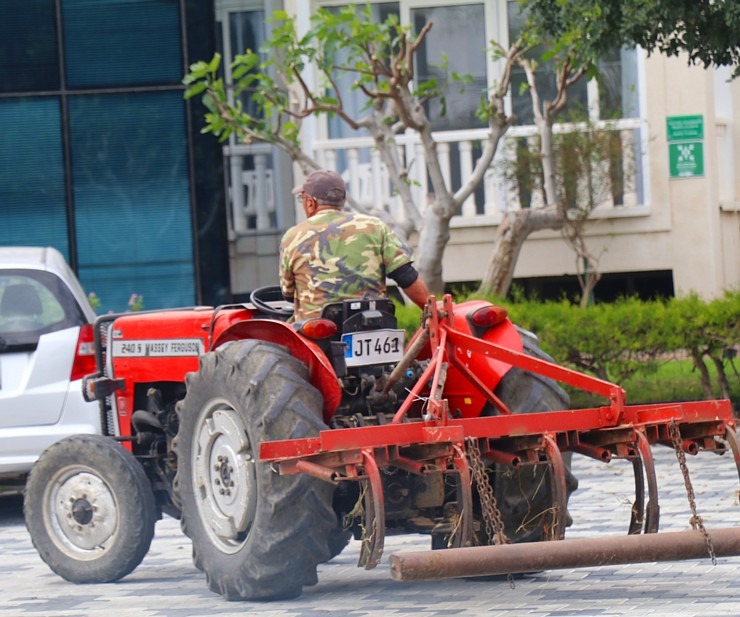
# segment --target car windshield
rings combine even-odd
[[[85,323],[85,317],[77,303],[57,276],[48,272],[18,269],[0,271],[0,352],[17,350],[21,348],[35,348],[41,335]]]

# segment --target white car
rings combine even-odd
[[[81,381],[83,376],[95,371],[93,328],[95,313],[74,273],[57,250],[49,247],[0,247],[0,495],[22,492],[26,475],[43,450],[65,436],[82,433],[100,433],[100,413],[97,403],[87,403],[82,396]]]

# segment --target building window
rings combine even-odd
[[[470,5],[411,9],[411,20],[414,32],[418,33],[428,21],[434,24],[420,49],[417,58],[416,76],[418,81],[435,80],[445,92],[446,103],[444,110],[439,97],[427,104],[427,112],[435,130],[455,130],[482,127],[486,125],[474,115],[487,86],[487,59],[484,5]],[[472,81],[463,90],[449,78],[453,73],[471,75]]]
[[[54,91],[60,87],[58,43],[54,0],[25,0],[21,2],[2,2],[2,16],[0,20],[0,92]]]
[[[591,83],[584,77],[577,81],[568,91],[568,102],[561,115],[563,121],[589,117],[591,121],[622,118],[633,118],[639,116],[637,93],[637,58],[635,50],[615,49],[602,58],[598,65],[599,77]],[[512,73],[511,95],[512,109],[519,125],[534,124],[532,105],[529,91],[523,88],[526,84],[526,77],[521,67],[516,66]],[[540,100],[554,100],[556,93],[556,83],[553,62],[539,59],[546,50],[543,45],[539,45],[529,52],[528,56],[538,61],[537,77]],[[509,41],[514,42],[520,34],[523,26],[523,19],[519,3],[514,0],[508,0],[508,19]]]
[[[196,274],[192,215],[194,203],[190,192],[189,155],[197,156],[189,142],[181,82],[185,56],[182,15],[184,0],[26,0],[4,3],[0,31],[0,245],[55,246],[78,272],[83,285],[103,300],[102,310],[125,310],[131,293],[144,294],[146,308],[189,305],[195,301]]]
[[[440,114],[440,102],[435,100],[427,110],[436,130],[460,130],[485,126],[475,115],[481,96],[493,82],[494,64],[487,43],[493,39],[503,44],[516,39],[524,23],[516,0],[500,0],[490,3],[451,0],[444,4],[419,0],[402,0],[398,2],[371,2],[374,21],[383,21],[391,13],[398,14],[402,23],[411,25],[416,34],[429,20],[434,24],[417,56],[416,72],[418,80],[435,79],[442,85],[449,84],[448,77],[454,72],[471,76],[474,81],[461,92],[453,83],[446,93],[447,102],[445,115]],[[637,82],[637,55],[635,50],[617,49],[605,56],[599,63],[600,75],[598,84],[582,79],[569,92],[569,109],[589,111],[594,119],[639,117]],[[533,124],[530,95],[519,87],[526,81],[522,70],[516,67],[511,90],[512,108],[520,125]],[[554,72],[546,63],[540,63],[541,99],[553,98],[555,90]],[[361,109],[364,102],[357,93],[351,92],[352,78],[351,74],[340,79],[343,98],[348,109]],[[347,137],[354,133],[337,119],[329,119],[328,134],[330,138]],[[331,9],[347,4],[343,2],[320,2],[321,6]],[[503,27],[496,21],[501,14],[501,8],[509,22]],[[543,53],[544,47],[532,51],[533,58]],[[446,60],[448,68],[441,68]]]
[[[293,215],[288,212],[289,206],[280,199],[280,178],[283,171],[275,148],[268,144],[256,143],[244,146],[234,134],[229,138],[228,157],[228,181],[230,188],[230,228],[235,234],[277,233],[286,228]],[[231,73],[231,64],[236,56],[243,53],[248,49],[259,53],[266,38],[266,20],[263,1],[251,0],[216,0],[216,17],[220,24],[220,47],[223,56],[222,69],[227,90],[233,100],[234,82]],[[248,89],[237,94],[245,111],[256,118],[262,114],[252,98],[252,91]]]
[[[17,98],[0,99],[0,128],[2,135],[0,142],[0,245],[22,244],[26,245],[55,246],[69,259],[60,105],[59,97],[29,98]]]
[[[132,293],[143,294],[146,308],[189,305],[195,296],[193,267],[192,230],[189,203],[187,154],[184,129],[185,123],[181,92],[168,92],[83,95],[70,97],[71,151],[80,276],[89,290],[93,290],[108,305],[123,307]]]
[[[265,39],[265,17],[263,9],[252,11],[230,11],[227,16],[228,22],[228,40],[230,44],[231,58],[235,54],[243,54],[248,48],[258,52]],[[255,117],[260,116],[259,111],[252,99],[253,90],[248,89],[240,93],[239,97],[246,112]],[[233,91],[233,84],[228,62],[224,67],[228,74],[227,84]]]
[[[64,31],[67,83],[70,88],[83,88],[128,85],[126,86],[170,83],[179,84],[183,74],[181,32],[176,26],[180,20],[178,0],[64,0],[61,5]]]
[[[350,72],[343,71],[334,73],[333,77],[340,90],[344,107],[350,117],[360,117],[367,100],[362,92],[353,88],[356,76]],[[329,138],[342,138],[368,134],[366,129],[355,130],[350,127],[340,118],[336,116],[327,117],[327,128]],[[398,3],[392,2],[375,3],[371,7],[371,15],[373,23],[382,23],[391,15],[399,16],[399,8]],[[335,59],[336,64],[346,65],[347,53],[340,49]],[[340,6],[325,7],[336,13],[340,10]],[[341,159],[337,164],[343,164],[345,160]],[[366,160],[366,153],[363,153],[363,160]]]

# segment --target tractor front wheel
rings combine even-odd
[[[179,430],[173,446],[179,460],[175,488],[182,505],[182,529],[192,540],[195,565],[205,572],[209,588],[230,600],[263,600],[297,597],[304,586],[317,582],[316,565],[330,559],[330,540],[337,527],[337,518],[332,507],[333,486],[304,474],[282,476],[271,464],[259,462],[259,444],[264,441],[313,437],[326,427],[322,420],[322,396],[307,380],[307,368],[283,347],[260,341],[250,340],[232,342],[202,357],[200,370],[187,376],[187,394],[179,407]]]
[[[111,438],[98,435],[75,435],[57,442],[44,451],[32,469],[26,485],[24,504],[25,521],[33,543],[43,560],[62,578],[75,583],[101,583],[117,581],[135,569],[148,552],[158,514],[150,483],[142,467],[132,454]]]

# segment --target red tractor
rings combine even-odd
[[[568,523],[567,500],[577,483],[568,470],[572,451],[604,461],[623,457],[634,464],[636,493],[628,534],[657,532],[659,508],[650,444],[661,443],[686,452],[731,450],[738,466],[740,455],[729,401],[627,407],[620,387],[558,366],[539,348],[535,336],[514,326],[501,308],[479,300],[454,305],[449,297],[428,300],[420,328],[406,345],[394,315],[394,305],[387,299],[348,300],[326,306],[320,319],[288,324],[291,311],[277,299],[277,288],[256,289],[249,304],[101,316],[96,323],[97,374],[85,378],[85,396],[100,403],[104,436],[72,436],[48,448],[34,468],[26,485],[25,516],[32,539],[43,560],[61,577],[77,583],[116,581],[133,570],[148,552],[156,520],[166,513],[181,519],[182,530],[192,539],[195,565],[205,573],[210,589],[230,599],[292,598],[317,580],[317,565],[340,553],[352,535],[361,541],[360,565],[370,569],[380,563],[385,535],[414,532],[431,536],[432,551],[413,563],[391,560],[395,579],[475,575],[558,567],[556,560],[540,561],[560,545]],[[466,557],[473,551],[535,547],[536,555],[494,567]],[[573,411],[559,381],[606,397],[605,406]],[[740,553],[740,537],[730,529],[732,538],[715,537],[716,554]],[[693,547],[672,558],[697,556]]]

